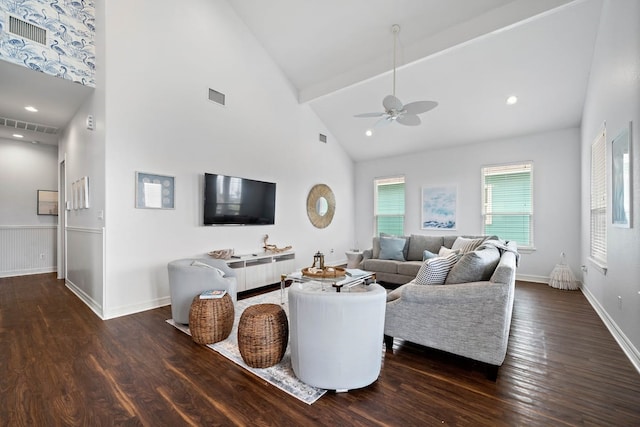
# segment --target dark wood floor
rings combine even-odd
[[[487,380],[482,369],[471,362],[396,340],[394,355],[385,354],[379,381],[364,389],[339,394],[329,393],[309,407],[206,348],[193,343],[189,337],[164,322],[170,315],[169,306],[107,321],[100,320],[52,274],[0,279],[0,424],[4,426],[111,425],[176,426],[241,425],[380,425],[559,426],[570,425],[605,426],[640,426],[640,377],[580,292],[560,291],[541,284],[518,283],[508,354],[495,383]]]

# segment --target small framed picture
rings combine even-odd
[[[175,177],[141,172],[136,172],[136,187],[135,208],[158,209],[175,209]]]
[[[612,142],[612,223],[614,227],[631,228],[632,206],[632,191],[631,187],[632,165],[631,140],[631,121],[629,125],[622,129]]]
[[[37,190],[37,215],[58,215],[58,191],[41,190]]]

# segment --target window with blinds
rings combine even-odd
[[[517,242],[518,247],[529,248],[533,247],[533,232],[532,228],[533,222],[533,166],[532,162],[514,164],[482,167],[483,190],[482,199],[483,233],[487,235],[495,235],[505,240]]]
[[[404,177],[392,177],[390,178],[376,179],[374,182],[374,217],[375,235],[378,236],[382,233],[390,234],[400,236],[404,235],[405,197],[405,184]]]
[[[591,148],[591,169],[590,208],[590,256],[598,263],[606,264],[607,252],[607,232],[606,228],[607,222],[606,212],[607,206],[606,177],[606,136],[604,130],[593,142]]]

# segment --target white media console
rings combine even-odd
[[[235,270],[237,279],[237,291],[240,292],[280,282],[281,275],[290,273],[295,270],[295,253],[291,251],[277,253],[260,252],[255,254],[242,255],[226,260],[227,265],[231,268]]]

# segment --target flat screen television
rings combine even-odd
[[[205,173],[204,186],[204,225],[273,225],[275,220],[275,208],[276,184],[274,183],[224,175]]]

